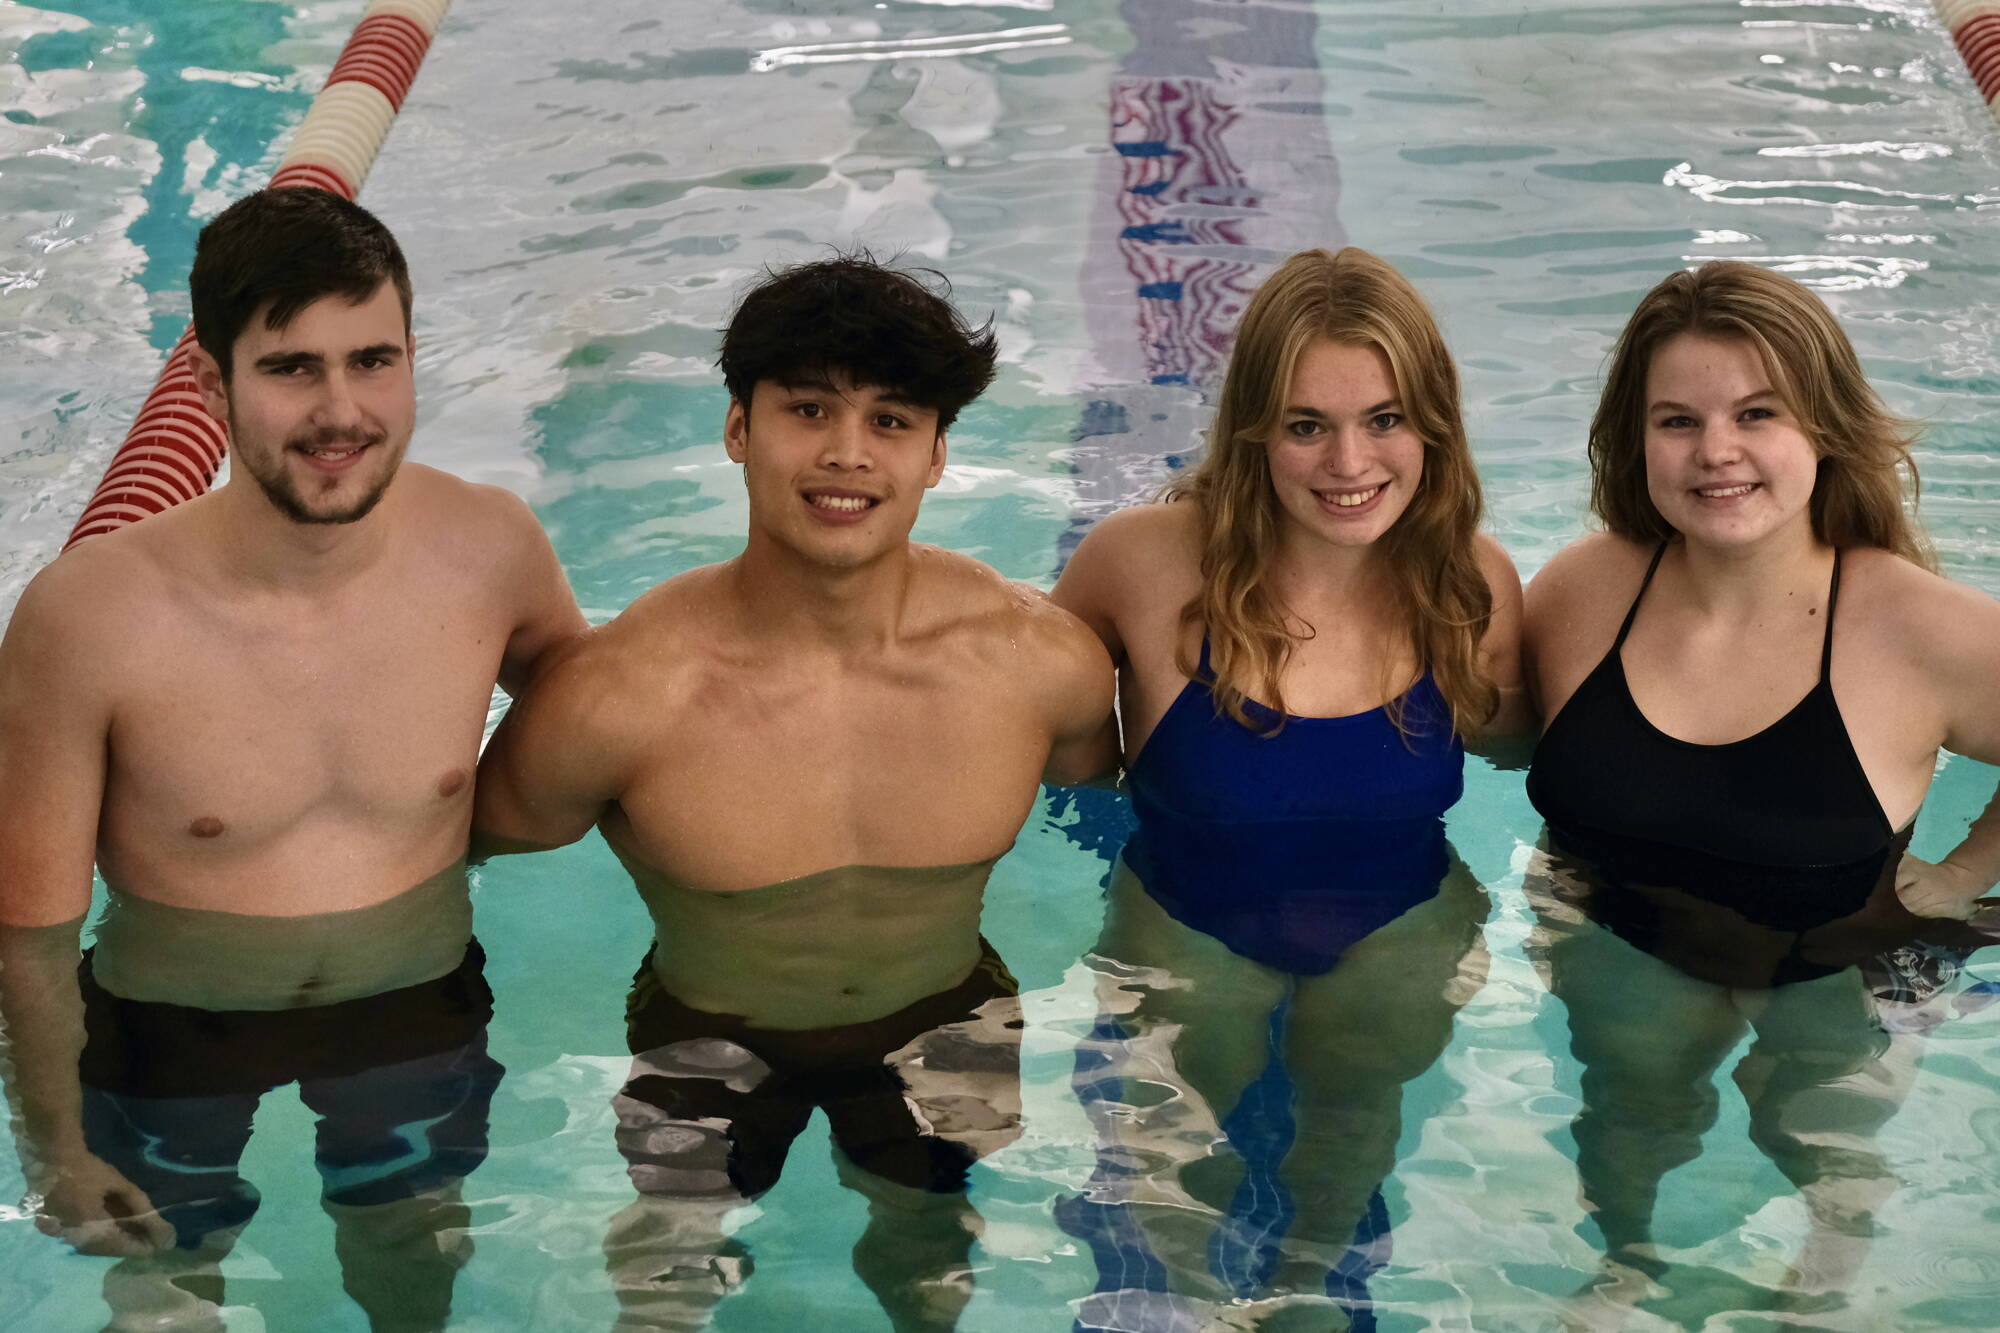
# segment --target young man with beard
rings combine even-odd
[[[909,541],[921,498],[944,471],[947,427],[992,378],[995,342],[914,277],[858,258],[838,258],[773,273],[744,299],[725,333],[720,362],[731,397],[723,438],[749,489],[749,542],[740,557],[672,578],[560,654],[501,726],[480,771],[476,846],[517,851],[569,843],[597,824],[632,876],[657,928],[627,1009],[632,1073],[618,1100],[619,1140],[641,1198],[615,1221],[606,1247],[626,1327],[696,1328],[745,1270],[723,1215],[774,1185],[790,1145],[816,1107],[829,1116],[841,1180],[869,1198],[870,1222],[853,1259],[898,1329],[950,1328],[972,1287],[966,1259],[979,1219],[963,1197],[970,1163],[1018,1136],[1020,1015],[1013,979],[979,933],[983,885],[1035,803],[1039,783],[1086,780],[1115,765],[1110,659],[1082,622],[973,559]]]
[[[366,210],[317,189],[269,189],[237,202],[203,229],[190,282],[199,343],[197,382],[208,408],[231,426],[231,479],[200,499],[75,547],[44,570],[21,596],[0,655],[0,994],[22,1150],[42,1229],[88,1252],[127,1256],[105,1276],[115,1327],[221,1328],[219,1263],[259,1200],[236,1170],[261,1092],[294,1081],[320,1119],[316,1157],[347,1287],[379,1330],[442,1327],[455,1271],[469,1251],[457,1182],[485,1156],[486,1108],[501,1069],[485,1055],[486,990],[463,876],[474,767],[495,680],[517,689],[542,652],[584,628],[558,563],[530,511],[513,496],[402,461],[414,424],[409,280],[397,243]],[[110,892],[92,950],[77,962],[94,861]]]

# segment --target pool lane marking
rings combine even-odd
[[[406,95],[452,0],[373,0],[356,26],[291,141],[270,182],[273,186],[311,186],[354,200]],[[227,426],[209,414],[200,399],[190,360],[196,339],[191,325],[174,345],[155,384],[65,543],[65,548],[201,495],[213,484],[227,450]]]

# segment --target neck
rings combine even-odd
[[[387,545],[388,525],[384,520],[394,501],[393,485],[370,514],[355,522],[342,524],[306,524],[295,521],[277,509],[251,478],[237,473],[213,494],[216,540],[225,565],[242,581],[278,590],[315,591],[342,584],[375,563]]]
[[[1788,526],[1755,543],[1723,547],[1688,541],[1679,542],[1691,601],[1705,613],[1718,616],[1760,615],[1765,607],[1807,592],[1816,596],[1824,587],[1833,556],[1832,548],[1819,543],[1807,521]]]
[[[838,652],[882,647],[898,636],[920,552],[906,543],[861,566],[837,568],[813,564],[753,531],[744,553],[728,565],[737,605],[752,612],[747,621],[757,637],[812,643]]]
[[[1338,546],[1289,531],[1282,533],[1268,573],[1269,586],[1282,606],[1293,615],[1317,626],[1327,618],[1347,615],[1379,598],[1384,585],[1385,564],[1378,543],[1361,546]]]

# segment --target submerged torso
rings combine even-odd
[[[687,886],[635,859],[613,840],[654,922],[657,940],[652,969],[669,993],[693,1008],[746,1018],[753,1026],[792,1029],[837,1027],[881,1017],[963,981],[980,957],[979,919],[985,883],[997,858],[944,866],[843,866],[749,889],[717,891]]]
[[[121,998],[220,1011],[277,1010],[328,1005],[415,985],[450,972],[464,956],[472,925],[464,862],[459,861],[384,901],[353,909],[300,916],[270,916],[176,906],[113,890],[96,928],[91,967],[98,984]]]

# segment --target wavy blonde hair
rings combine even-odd
[[[1202,591],[1182,609],[1182,624],[1200,626],[1210,642],[1211,689],[1219,711],[1249,729],[1259,729],[1244,705],[1253,696],[1278,712],[1277,731],[1286,712],[1279,678],[1297,641],[1266,578],[1279,544],[1281,517],[1265,446],[1279,430],[1298,358],[1315,341],[1379,348],[1389,362],[1402,411],[1424,447],[1421,477],[1409,505],[1378,543],[1397,590],[1402,632],[1449,706],[1455,731],[1475,730],[1495,715],[1499,692],[1481,667],[1478,648],[1492,614],[1492,595],[1473,546],[1483,500],[1463,426],[1456,369],[1425,301],[1396,269],[1370,253],[1350,247],[1335,253],[1315,249],[1291,256],[1255,293],[1239,325],[1205,454],[1195,469],[1168,485],[1163,498],[1197,503]],[[1390,717],[1409,735],[1399,698],[1389,705]],[[1196,664],[1181,659],[1181,670],[1192,677]]]
[[[1737,261],[1714,261],[1669,275],[1644,296],[1619,337],[1589,434],[1593,511],[1613,533],[1654,545],[1679,535],[1657,509],[1648,493],[1645,460],[1647,381],[1654,355],[1667,340],[1684,333],[1746,341],[1755,348],[1777,392],[1820,458],[1810,505],[1812,529],[1819,541],[1838,547],[1880,547],[1935,572],[1936,554],[1915,515],[1918,479],[1910,448],[1918,432],[1914,424],[1894,416],[1867,382],[1850,341],[1826,305],[1803,285],[1763,268]]]

